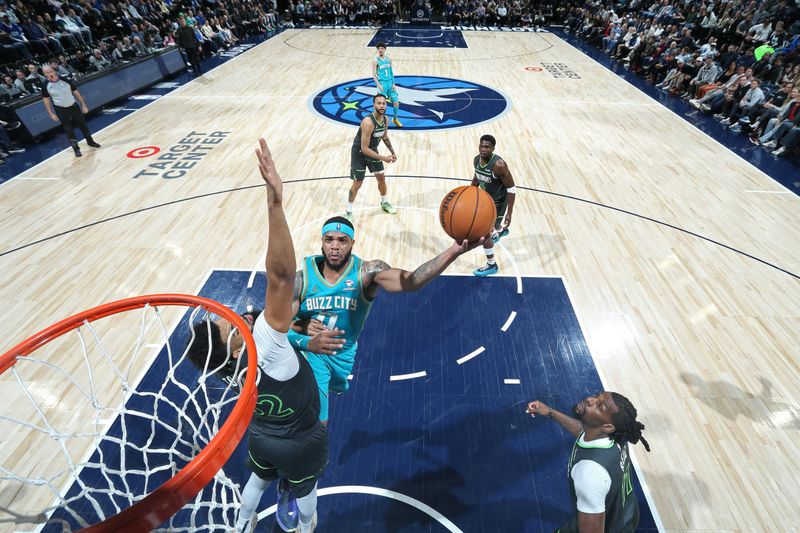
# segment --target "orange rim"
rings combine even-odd
[[[237,402],[225,423],[205,448],[173,477],[143,499],[116,515],[80,531],[87,533],[118,531],[128,533],[148,532],[165,522],[207,485],[232,454],[245,432],[254,411],[256,400],[256,357],[249,357],[245,382]],[[247,353],[257,354],[254,340],[248,326],[240,316],[225,306],[213,300],[193,295],[175,294],[154,294],[125,299],[101,305],[65,319],[37,333],[0,356],[0,375],[12,367],[19,357],[26,356],[55,339],[87,322],[92,322],[112,315],[146,306],[178,306],[199,307],[223,317],[235,325],[244,335]]]

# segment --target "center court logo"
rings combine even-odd
[[[398,117],[406,130],[426,130],[456,128],[476,125],[498,118],[508,111],[510,103],[499,91],[468,81],[439,77],[417,76],[396,76],[395,83],[400,102]],[[309,106],[313,111],[327,119],[346,124],[358,125],[364,117],[373,111],[372,98],[376,93],[376,85],[370,77],[347,82],[323,90],[310,99]],[[387,107],[387,116],[391,117],[390,103]]]

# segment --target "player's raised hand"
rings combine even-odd
[[[527,413],[534,417],[538,414],[541,414],[545,416],[550,416],[551,408],[545,404],[539,401],[533,401],[527,404],[526,413]]]
[[[263,138],[259,138],[259,146],[256,150],[257,159],[260,173],[266,184],[270,193],[272,200],[277,203],[282,203],[282,198],[283,184],[280,176],[277,171],[268,146],[266,142]]]
[[[484,241],[484,237],[481,237],[479,240],[471,243],[465,239],[461,243],[455,240],[451,248],[458,256],[462,254],[477,247],[482,245]]]

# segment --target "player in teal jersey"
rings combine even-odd
[[[526,412],[534,416],[541,414],[555,421],[576,438],[567,468],[570,491],[575,511],[568,522],[557,529],[555,533],[603,532],[612,533],[633,533],[639,521],[638,501],[633,489],[632,470],[628,443],[635,444],[641,441],[649,453],[649,445],[642,435],[645,426],[637,420],[637,411],[627,398],[618,393],[605,391],[595,396],[588,397],[573,407],[574,418],[538,401],[529,402]]]
[[[328,391],[342,393],[349,388],[348,378],[353,368],[358,345],[357,341],[375,298],[381,288],[389,292],[409,292],[419,290],[439,275],[460,255],[479,244],[454,243],[446,250],[411,272],[390,266],[382,260],[365,261],[352,254],[355,233],[352,223],[343,217],[334,217],[325,222],[322,229],[322,255],[308,257],[304,260],[303,269],[297,272],[295,283],[296,326],[289,334],[290,343],[302,351],[314,371],[320,395],[321,405],[320,420],[328,421]]]
[[[509,233],[515,199],[515,183],[507,164],[500,156],[494,153],[496,141],[492,135],[484,135],[480,138],[479,149],[479,155],[473,159],[474,174],[471,186],[477,186],[486,191],[492,198],[495,204],[497,216],[493,229],[485,238],[483,246],[487,260],[487,264],[473,272],[476,276],[483,277],[495,274],[500,270],[494,258],[494,244]]]
[[[386,44],[380,41],[376,46],[379,55],[372,60],[372,71],[374,80],[379,93],[385,96],[393,105],[392,121],[395,126],[402,128],[402,124],[397,117],[399,106],[399,97],[395,85],[392,61],[386,55]]]

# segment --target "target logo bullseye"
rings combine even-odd
[[[160,152],[160,148],[156,146],[146,146],[142,147],[136,148],[127,153],[127,157],[135,159],[149,157],[154,155]]]

